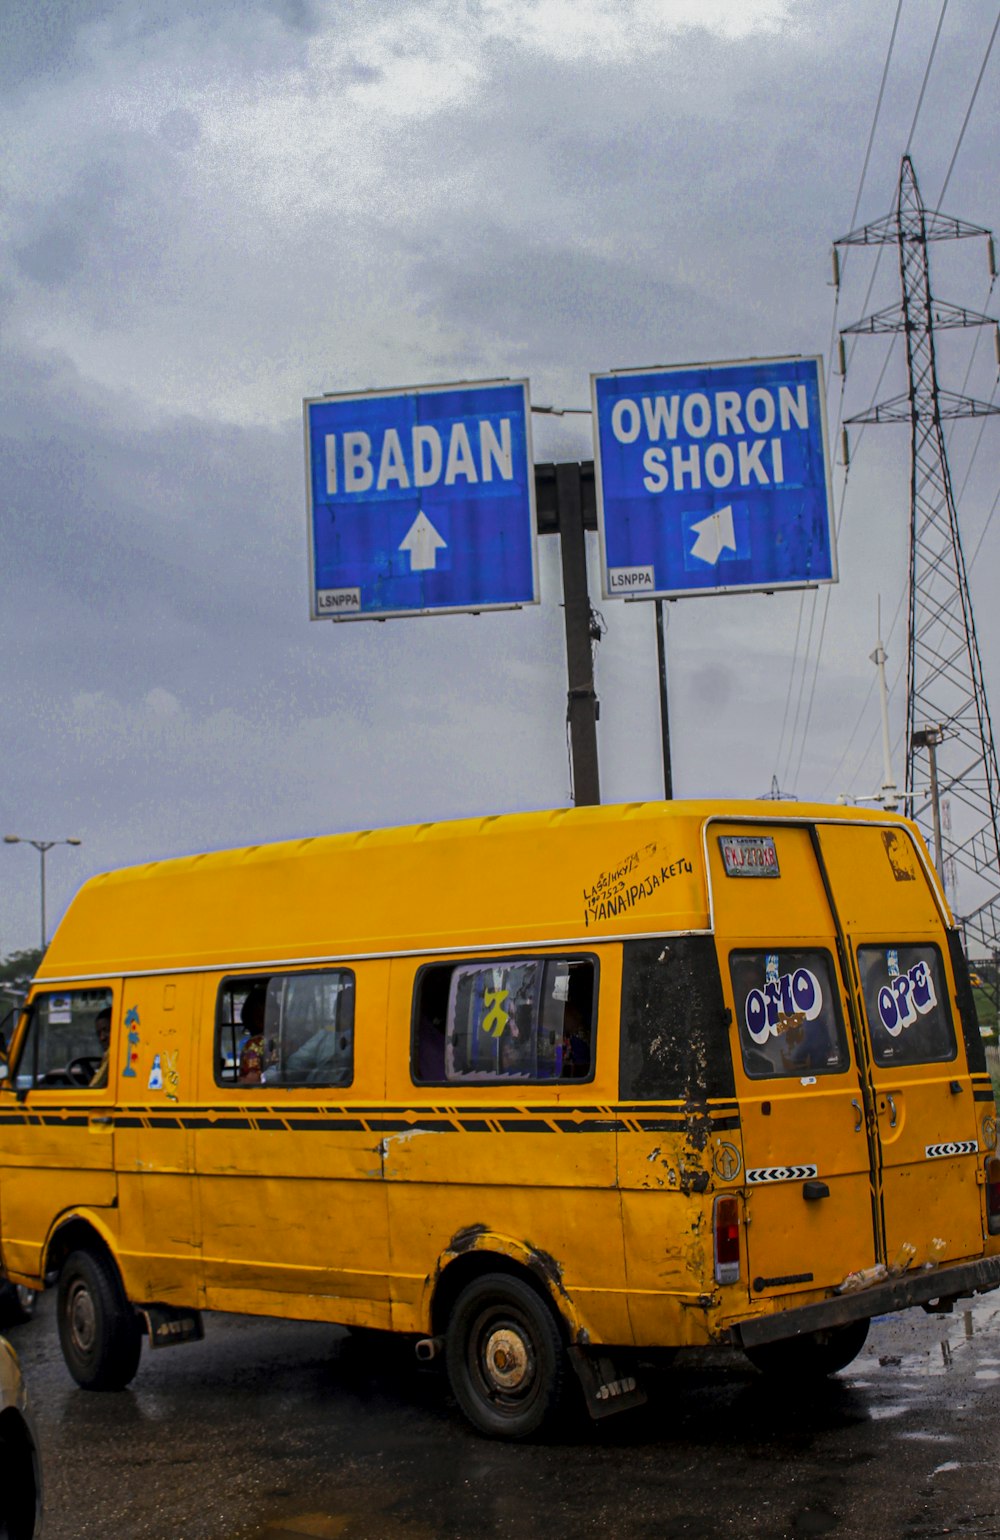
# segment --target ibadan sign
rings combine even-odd
[[[674,597],[739,590],[813,586],[837,580],[821,359],[788,358],[614,373],[592,377],[598,505],[604,597]]]
[[[527,382],[501,381],[325,397],[304,402],[310,533],[311,618],[354,619],[519,606],[537,602],[534,489]]]

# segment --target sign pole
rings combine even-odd
[[[555,465],[556,507],[561,556],[568,677],[567,712],[570,740],[574,802],[577,806],[600,805],[600,793],[596,727],[598,705],[594,684],[590,605],[587,581],[584,517],[580,465],[573,461]]]
[[[665,626],[664,600],[660,599],[655,602],[660,704],[660,709],[664,796],[665,800],[673,800],[673,789],[668,704],[668,683]]]

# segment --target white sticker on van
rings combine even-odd
[[[778,1166],[748,1169],[746,1175],[748,1183],[754,1185],[803,1179],[814,1178],[818,1175],[818,1168],[814,1163],[788,1166]]]
[[[960,1155],[978,1153],[978,1142],[973,1140],[957,1141],[928,1145],[925,1149],[925,1158],[932,1159]]]
[[[824,1003],[822,989],[818,979],[811,970],[802,967],[776,978],[766,977],[763,990],[752,988],[745,999],[744,1014],[747,1029],[752,1040],[762,1046],[770,1036],[777,1037],[789,1029],[789,1024],[813,1020],[821,1013]]]
[[[898,1037],[904,1028],[913,1024],[919,1015],[925,1015],[936,1007],[937,1001],[931,971],[926,962],[922,960],[915,964],[905,973],[897,972],[890,985],[882,986],[878,996],[878,1011],[882,1025],[891,1036]]]

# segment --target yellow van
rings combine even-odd
[[[594,1416],[641,1400],[635,1364],[647,1349],[735,1342],[762,1368],[801,1377],[835,1372],[860,1352],[872,1315],[917,1305],[936,1310],[1000,1283],[1000,1178],[994,1101],[960,942],[918,832],[897,816],[809,805],[648,803],[518,815],[311,839],[162,862],[96,877],[80,891],[51,943],[12,1041],[0,1095],[0,1244],[6,1277],[34,1289],[58,1279],[58,1326],[69,1371],[84,1388],[122,1387],[136,1373],[143,1335],[153,1348],[199,1336],[205,1309],[307,1319],[413,1334],[423,1357],[442,1352],[457,1401],[480,1431],[524,1438],[552,1420],[577,1381]]]

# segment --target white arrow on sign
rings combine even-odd
[[[410,557],[411,571],[434,570],[436,566],[436,557],[437,551],[446,547],[447,543],[421,510],[398,548],[407,551]]]
[[[711,565],[717,564],[724,549],[736,551],[736,545],[732,507],[728,505],[690,527],[697,535],[697,539],[691,550],[691,554]]]

